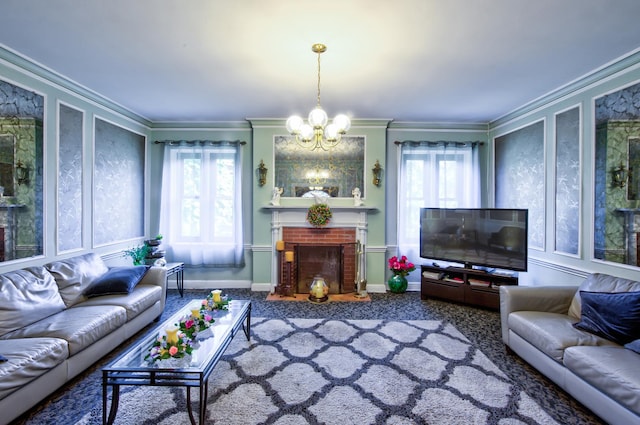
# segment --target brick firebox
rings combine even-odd
[[[334,247],[339,247],[342,254],[342,270],[341,283],[338,289],[330,285],[330,289],[331,293],[350,293],[355,291],[356,267],[356,228],[346,228],[337,227],[321,228],[297,227],[282,227],[282,239],[285,243],[285,251],[296,251],[298,247],[303,246],[307,248],[311,246]],[[311,282],[305,282],[310,278],[304,278],[305,264],[298,264],[298,258],[294,258],[293,271],[292,275],[297,279],[298,276],[306,281],[302,282],[294,282],[294,287],[297,293],[308,293],[308,288]],[[283,282],[282,275],[278,281]],[[323,253],[327,250],[318,250]],[[279,268],[284,271],[284,266]],[[310,263],[308,267],[314,267]],[[304,258],[308,258],[307,254]]]

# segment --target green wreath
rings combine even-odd
[[[308,210],[306,219],[312,226],[317,227],[321,227],[326,226],[329,222],[332,216],[331,210],[327,204],[320,203],[322,204],[314,204],[310,206]]]

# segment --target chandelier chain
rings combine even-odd
[[[321,74],[321,57],[320,59],[321,52],[317,52],[317,68],[318,72],[317,85],[317,106],[321,106],[321,91],[320,87],[321,81],[320,82]]]

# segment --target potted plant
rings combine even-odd
[[[389,290],[394,293],[403,293],[406,291],[408,283],[406,277],[408,274],[416,269],[415,265],[411,262],[408,261],[407,257],[403,255],[399,260],[397,256],[390,257],[389,262],[389,269],[392,271],[393,275],[388,281]]]
[[[133,261],[133,265],[145,265],[145,259],[149,251],[149,247],[146,244],[135,247],[129,249],[124,251],[124,255],[131,257]]]

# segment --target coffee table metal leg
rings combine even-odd
[[[208,381],[203,381],[205,382],[201,382],[200,390],[199,419],[199,424],[204,425],[205,423],[207,403],[208,391]]]
[[[191,387],[186,387],[186,392],[187,392],[186,396],[187,408],[190,420],[192,425],[196,424],[191,405]]]
[[[243,326],[243,330],[248,341],[249,339],[250,341],[250,336],[251,316],[251,304],[249,304],[248,310],[246,318],[246,327],[244,323]]]
[[[103,385],[103,424],[113,424],[117,413],[119,402],[119,385],[113,385],[112,392],[112,401],[107,420],[107,409],[106,411],[108,401],[107,392],[107,385]]]

